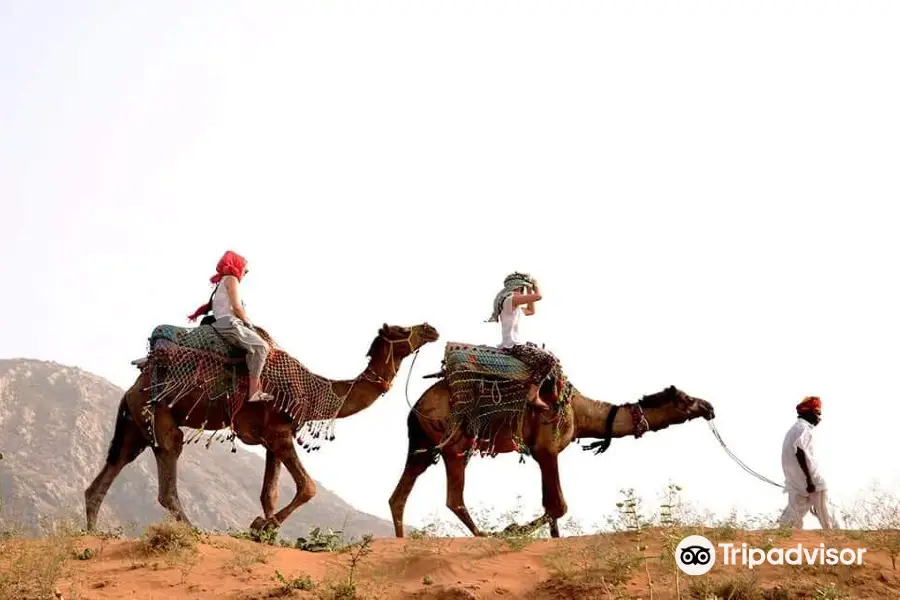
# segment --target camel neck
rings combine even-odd
[[[607,402],[594,400],[576,392],[571,400],[575,416],[575,438],[602,438],[609,435],[607,422],[611,411],[615,405]],[[635,430],[633,422],[628,410],[618,410],[612,424],[612,437],[622,437],[633,434]]]
[[[347,394],[347,397],[338,413],[336,418],[345,418],[353,415],[369,407],[390,389],[396,374],[393,370],[397,367],[390,360],[386,361],[382,358],[372,357],[365,370],[353,380],[338,381],[333,384],[336,392],[340,395]]]

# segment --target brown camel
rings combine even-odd
[[[267,450],[261,497],[263,516],[254,519],[251,529],[277,528],[298,508],[316,494],[315,484],[302,465],[294,445],[298,425],[269,402],[245,403],[233,418],[233,430],[236,438],[248,445],[261,445]],[[177,463],[185,441],[180,427],[213,431],[225,429],[228,425],[222,402],[197,401],[192,392],[170,408],[165,402],[157,404],[154,417],[157,447],[153,447],[158,473],[158,502],[178,520],[190,524],[178,497],[177,484]],[[401,362],[424,345],[437,340],[440,336],[434,327],[424,323],[409,328],[384,324],[368,351],[369,363],[362,373],[353,380],[332,380],[332,387],[339,396],[348,395],[335,418],[349,417],[369,407],[390,388]],[[141,414],[147,398],[147,374],[141,373],[120,401],[113,435],[105,465],[85,492],[87,530],[94,530],[102,502],[117,475],[150,445],[146,419]],[[291,501],[276,514],[277,485],[281,464],[286,467],[296,485],[296,493]]]
[[[657,431],[700,417],[714,419],[714,408],[707,401],[692,397],[671,386],[662,391],[645,397],[636,403],[616,405],[588,398],[573,388],[570,400],[559,412],[558,432],[554,433],[554,415],[528,408],[522,424],[522,442],[541,469],[543,515],[525,526],[510,525],[506,531],[530,532],[549,522],[551,537],[559,537],[558,520],[568,512],[559,478],[558,455],[573,441],[583,438],[601,438],[599,442],[583,447],[597,453],[605,451],[612,439],[633,435],[638,438],[646,431]],[[464,502],[465,470],[471,454],[464,451],[473,446],[473,439],[458,428],[440,449],[436,448],[449,426],[451,396],[446,379],[440,379],[424,392],[413,408],[407,419],[409,444],[405,468],[389,502],[397,538],[404,536],[402,520],[406,502],[418,477],[442,456],[446,470],[447,506],[475,536],[484,536],[470,516]],[[516,450],[512,426],[500,426],[494,438],[493,452],[500,454]],[[547,398],[549,385],[545,384],[541,390],[541,396]],[[475,448],[488,449],[479,443]]]

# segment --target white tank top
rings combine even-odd
[[[234,278],[229,275],[221,279],[212,299],[212,311],[214,318],[218,319],[224,316],[230,316],[237,318],[231,308],[231,303],[225,285],[226,278]]]
[[[520,317],[523,312],[520,306],[512,307],[512,297],[510,294],[503,303],[499,319],[501,325],[502,341],[498,348],[508,348],[522,343],[519,336],[519,323]]]

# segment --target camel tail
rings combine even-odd
[[[123,448],[125,437],[126,428],[128,424],[129,412],[129,408],[123,396],[119,406],[114,427],[114,431],[107,455],[106,463],[111,465],[118,462]]]

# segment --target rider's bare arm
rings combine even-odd
[[[534,303],[543,299],[536,285],[533,289],[532,293],[520,294],[513,295],[512,300],[512,305],[514,308],[521,305],[526,305],[523,311],[524,314],[529,315],[533,315],[535,311]]]
[[[245,312],[239,297],[238,282],[236,278],[230,276],[225,278],[225,286],[231,306],[232,310],[236,316],[246,323],[251,323]]]

